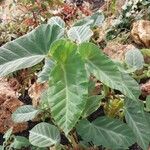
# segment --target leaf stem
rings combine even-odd
[[[109,93],[109,87],[104,84],[103,85],[103,93],[104,97],[107,97]]]

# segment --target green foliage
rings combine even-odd
[[[69,39],[72,39],[70,40],[75,41],[80,44],[80,43],[87,42],[88,42],[93,34],[93,33],[89,26],[85,25],[81,25],[83,26],[77,26],[71,27],[69,31],[68,30],[68,35]]]
[[[31,144],[30,143],[28,139],[24,137],[20,136],[15,136],[13,143],[12,142],[11,147],[13,147],[15,149],[19,149],[27,147]]]
[[[1,145],[0,148],[1,150],[10,149],[8,150],[15,149],[21,149],[31,146],[31,145],[28,139],[22,136],[16,136],[11,132],[13,132],[13,128],[10,128],[4,135],[3,137],[5,140],[2,147]]]
[[[94,96],[89,96],[87,99],[84,111],[83,110],[83,115],[81,115],[85,118],[91,114],[99,108],[101,104],[101,102],[104,97],[101,95],[92,95]]]
[[[116,119],[113,119],[105,117],[100,117],[98,118],[92,122],[90,122],[87,120],[81,120],[77,126],[76,127],[78,133],[82,138],[83,140],[87,142],[91,142],[95,145],[99,146],[102,145],[106,147],[106,148],[117,149],[125,149],[129,146],[135,142],[134,137],[132,133],[132,130],[124,123]]]
[[[41,111],[37,109],[36,109],[31,105],[24,105],[20,107],[13,113],[12,118],[14,122],[20,122],[18,123],[22,122],[25,122],[31,120],[33,120]]]
[[[50,105],[51,109],[52,115],[56,123],[65,133],[67,135],[69,132],[75,125],[81,115],[84,108],[85,103],[84,96],[88,94],[87,87],[86,82],[87,84],[87,79],[86,72],[84,66],[84,64],[79,55],[77,52],[77,46],[74,44],[70,42],[65,41],[61,41],[55,42],[51,48],[51,52],[56,62],[56,65],[50,75],[50,86],[48,94],[48,101]]]
[[[65,28],[65,23],[60,17],[56,16],[57,17],[52,17],[48,20],[48,24],[52,25],[56,25],[63,29]]]
[[[4,45],[5,46],[0,47],[0,57],[1,55],[0,62],[0,67],[1,73],[0,71],[0,76],[4,76],[12,72],[25,68],[31,67],[40,62],[44,59],[48,52],[50,45],[56,40],[62,37],[61,30],[58,26],[51,26],[47,24],[46,24],[38,27],[34,30],[26,35],[19,38]]]
[[[31,130],[30,129],[29,140],[30,141],[32,145],[40,147],[47,147],[51,146],[60,142],[60,134],[58,129],[53,125],[46,123],[43,122],[38,124]]]
[[[49,59],[50,58],[45,58],[45,63],[42,69],[42,70],[38,75],[38,80],[37,81],[41,83],[43,83],[49,80],[49,74],[51,71],[54,65],[54,61]]]
[[[147,96],[146,101],[146,106],[145,110],[149,112],[150,110],[150,96]]]
[[[88,73],[88,75],[92,74],[98,79],[103,82],[107,86],[120,91],[127,96],[133,99],[133,100],[137,100],[135,99],[138,98],[140,92],[139,91],[139,87],[137,83],[131,78],[126,74],[120,73],[120,72],[116,64],[99,50],[99,48],[95,45],[91,43],[84,43],[79,46],[79,51],[82,58],[84,59],[85,63],[86,66],[85,66]],[[100,60],[102,61],[99,61]]]
[[[139,102],[134,102],[130,99],[126,99],[125,104],[124,111],[125,109],[125,118],[129,126],[132,130],[134,133],[135,134],[137,143],[141,146],[142,149],[143,147],[143,150],[147,150],[149,146],[150,136],[150,129],[149,131],[150,125],[148,121],[145,112],[144,114],[144,109],[143,105]]]
[[[143,68],[144,63],[144,59],[142,53],[139,51],[141,50],[135,49],[131,50],[130,50],[126,52],[125,56],[125,60],[126,64],[130,67],[128,68],[134,68],[135,70],[139,70]]]
[[[89,25],[91,25],[89,26],[93,28],[94,27],[101,27],[105,19],[104,14],[99,12],[97,12],[92,15],[84,18],[84,19],[77,21],[74,25],[74,26]]]
[[[49,88],[45,91],[41,97],[40,109],[36,109],[31,106],[23,106],[14,112],[13,117],[14,121],[19,122],[31,120],[40,113],[45,113],[44,111],[48,112],[49,117],[54,125],[43,122],[38,124],[30,131],[29,140],[32,145],[42,148],[56,146],[61,147],[60,140],[60,133],[65,135],[71,144],[72,148],[76,147],[78,144],[74,138],[77,132],[81,136],[85,143],[92,142],[95,147],[101,145],[107,148],[118,149],[126,149],[135,142],[138,142],[143,149],[146,150],[149,142],[149,132],[143,132],[149,128],[143,109],[139,103],[138,99],[140,92],[138,83],[132,78],[119,66],[104,54],[95,44],[88,42],[93,34],[92,30],[90,29],[91,25],[86,22],[80,26],[74,26],[69,29],[65,28],[64,22],[58,17],[54,17],[49,20],[49,24],[41,25],[30,33],[9,43],[6,44],[0,48],[0,76],[4,76],[15,71],[25,68],[33,66],[41,61],[45,60],[45,64],[42,71],[40,72],[38,81],[43,82],[41,83],[48,81]],[[101,91],[101,95],[92,95],[88,85],[91,76],[94,76],[102,85],[107,87],[109,94],[116,95],[116,89],[119,95],[123,94],[131,100],[129,101],[125,99],[126,104],[124,109],[126,121],[127,121],[128,125],[116,119],[104,117],[100,117],[92,122],[90,122],[86,119],[89,115],[97,110],[101,105],[103,100],[108,101],[109,95]],[[22,138],[14,138],[15,146],[23,146]],[[95,18],[95,24],[99,24],[96,16]],[[80,119],[85,118],[85,120]],[[134,140],[136,136],[136,141]]]

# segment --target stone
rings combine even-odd
[[[131,31],[131,35],[135,43],[136,43],[145,47],[150,48],[150,21],[146,20],[140,20],[135,22],[134,21],[133,26]]]

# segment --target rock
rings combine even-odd
[[[131,35],[135,43],[136,43],[140,45],[144,46],[148,48],[150,48],[150,21],[146,20],[140,20],[135,22],[134,21],[133,26],[131,31]]]
[[[150,95],[150,80],[148,81],[144,84],[141,84],[140,89],[141,87],[142,95],[146,96],[149,95]]]
[[[17,123],[17,124],[13,122],[13,120],[11,118],[12,113],[20,106],[24,105],[23,104],[22,102],[18,100],[17,95],[17,94],[13,89],[9,83],[8,81],[7,83],[7,79],[1,78],[0,79],[0,86],[1,84],[0,89],[0,133],[5,133],[9,128],[13,127],[13,131],[14,133],[21,132],[27,129],[28,127],[28,123]]]
[[[124,45],[114,42],[110,42],[106,44],[108,45],[103,49],[105,50],[103,50],[105,54],[109,56],[111,59],[115,59],[119,61],[123,61],[125,56],[125,53],[129,50],[135,49],[135,47],[134,46],[130,44],[131,45]]]

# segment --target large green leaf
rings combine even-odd
[[[84,43],[79,46],[79,51],[86,64],[85,65],[87,72],[89,75],[92,74],[98,79],[106,85],[112,88],[120,91],[127,96],[133,99],[134,100],[136,100],[136,97],[137,99],[140,93],[138,83],[127,74],[123,73],[120,72],[116,64],[109,58],[105,55],[103,53],[97,46],[91,43]]]
[[[92,122],[90,122],[87,120],[81,120],[77,126],[76,128],[78,133],[84,141],[89,142],[93,142],[94,145],[98,146],[102,145],[107,148],[116,149],[122,149],[127,148],[135,142],[134,137],[134,135],[131,129],[124,123],[123,123],[120,121],[119,120],[106,117],[100,117],[98,118]]]
[[[78,43],[88,42],[93,34],[93,33],[89,26],[85,25],[81,25],[83,26],[75,26],[69,29],[67,33],[69,38],[73,41],[76,41]]]
[[[35,127],[30,130],[29,139],[30,143],[35,146],[40,147],[49,147],[60,142],[60,133],[59,131],[55,126],[48,123],[43,122],[38,124]]]
[[[59,27],[55,25],[51,26],[47,24],[43,25],[41,25],[35,29],[31,32],[15,40],[8,43],[1,47],[0,48],[0,76],[4,76],[10,73],[18,70],[21,69],[30,67],[38,63],[44,59],[48,52],[51,44],[56,40],[61,38],[62,36],[62,29]]]
[[[20,107],[12,114],[12,118],[14,122],[19,122],[17,123],[24,122],[34,119],[40,112],[40,110],[36,109],[31,105],[25,105]]]
[[[144,149],[142,150],[147,150],[149,146],[150,138],[150,126],[147,120],[147,118],[144,112],[144,109],[142,104],[140,104],[140,101],[135,102],[129,99],[126,99],[125,104],[124,111],[125,109],[125,118],[128,124],[133,131],[136,137],[137,142],[141,147],[142,148]]]
[[[51,48],[51,52],[57,63],[50,75],[50,86],[48,94],[48,100],[51,107],[52,116],[54,119],[56,123],[65,133],[67,135],[69,132],[75,125],[81,115],[83,110],[84,110],[85,102],[86,102],[83,96],[88,94],[87,87],[87,78],[83,63],[78,53],[77,52],[77,46],[73,43],[61,40],[62,41],[59,41],[55,42]]]

